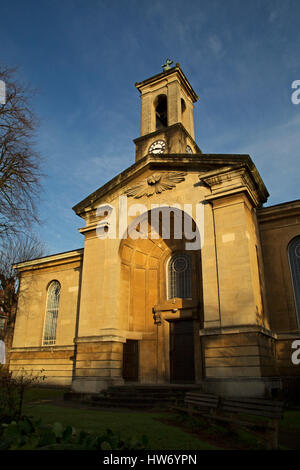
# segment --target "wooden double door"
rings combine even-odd
[[[127,340],[123,347],[123,377],[126,382],[138,382],[139,378],[139,346],[137,340]]]
[[[194,324],[193,320],[178,320],[170,322],[170,334],[169,339],[170,343],[169,347],[170,355],[170,383],[193,383],[195,379],[194,341]],[[139,382],[139,342],[135,340],[127,340],[123,347],[123,377],[126,382]]]
[[[179,320],[170,322],[170,383],[193,383],[195,380],[195,371],[194,348],[194,324],[193,320]]]

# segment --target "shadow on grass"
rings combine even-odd
[[[257,450],[264,449],[265,445],[264,441],[261,437],[254,434],[252,432],[241,429],[223,426],[212,422],[209,422],[203,418],[190,416],[185,414],[175,413],[161,418],[163,421],[175,426],[181,427],[183,429],[192,434],[197,435],[211,444],[221,449],[234,450]]]
[[[99,409],[63,402],[63,395],[66,390],[60,389],[35,387],[26,391],[24,413],[36,417],[41,417],[43,421],[51,424],[58,421],[65,425],[70,424],[78,429],[93,432],[104,432],[108,427],[123,434],[135,437],[146,434],[149,441],[149,449],[154,450],[186,450],[205,449],[209,450],[216,449],[249,449],[253,450],[265,448],[264,440],[255,434],[241,429],[233,429],[212,423],[207,423],[204,419],[189,416],[184,414],[167,412],[160,409],[148,411],[140,411],[120,409]],[[293,448],[300,449],[300,409],[286,411],[280,426],[279,440],[280,448],[285,449]]]
[[[62,403],[58,404],[50,403],[27,403],[24,407],[24,413],[35,418],[41,418],[43,422],[51,424],[57,422],[75,427],[76,429],[94,433],[102,433],[108,428],[115,432],[119,432],[125,438],[138,438],[144,434],[148,437],[149,450],[213,450],[218,448],[218,447],[204,440],[199,436],[193,435],[185,430],[173,425],[160,421],[168,413],[156,413],[128,410],[103,410],[72,406],[65,407]]]

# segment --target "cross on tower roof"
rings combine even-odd
[[[162,64],[163,70],[164,71],[166,71],[171,69],[170,65],[173,64],[173,63],[174,62],[169,59],[167,59],[165,64],[163,66]]]

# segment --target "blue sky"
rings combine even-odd
[[[299,198],[300,138],[300,106],[291,103],[292,82],[300,78],[300,30],[299,26],[300,4],[299,0],[209,0],[146,0],[43,0],[7,1],[0,1],[1,22],[0,38],[1,50],[1,63],[11,66],[18,66],[23,79],[39,91],[34,100],[34,109],[41,121],[36,140],[37,149],[43,154],[43,191],[38,206],[43,223],[38,230],[40,238],[47,243],[49,254],[83,247],[83,236],[76,230],[85,224],[72,210],[73,206],[135,161],[135,147],[132,140],[140,134],[140,98],[134,84],[160,72],[167,57],[179,63],[199,97],[194,113],[196,141],[204,153],[247,153],[252,157],[271,195],[266,205],[270,205]]]

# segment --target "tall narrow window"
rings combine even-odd
[[[188,129],[187,117],[186,104],[183,98],[181,98],[181,121],[184,126]]]
[[[55,344],[56,340],[56,336],[57,322],[59,307],[60,293],[61,287],[59,281],[52,281],[48,287],[47,298],[46,314],[44,331],[43,344],[46,345],[51,345]]]
[[[294,239],[290,242],[288,249],[289,260],[290,266],[293,285],[295,304],[297,316],[298,324],[300,328],[300,235]]]
[[[168,265],[168,299],[175,298],[192,298],[191,268],[191,260],[189,254],[174,254],[170,259]]]

